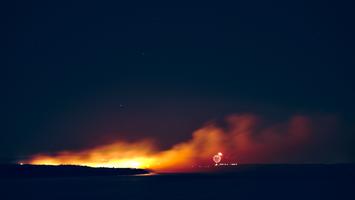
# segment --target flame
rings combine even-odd
[[[271,125],[265,125],[260,118],[254,115],[233,115],[226,118],[227,128],[218,126],[216,123],[210,123],[194,132],[190,140],[177,144],[166,150],[158,150],[151,140],[144,140],[137,142],[130,143],[122,141],[117,141],[110,144],[80,151],[65,151],[50,155],[41,154],[35,155],[28,160],[22,162],[32,164],[57,165],[82,165],[96,167],[137,168],[147,168],[159,171],[175,171],[188,170],[195,165],[204,164],[212,164],[212,156],[219,152],[224,152],[224,161],[228,162],[249,163],[276,162],[290,162],[290,158],[297,160],[297,155],[305,144],[309,141],[312,133],[312,119],[302,116],[294,116],[288,122]]]

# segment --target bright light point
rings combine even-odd
[[[216,165],[221,161],[221,156],[218,154],[213,156],[213,161],[214,161]]]
[[[23,165],[25,163],[20,163],[18,164]]]
[[[220,156],[224,155],[220,152],[218,152],[218,155]]]
[[[140,165],[140,163],[135,161],[133,161],[130,163],[130,167],[133,168],[138,168]]]

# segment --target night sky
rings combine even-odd
[[[0,147],[0,162],[8,162],[26,158],[35,153],[88,148],[115,140],[135,141],[144,138],[151,138],[157,141],[159,148],[164,149],[190,138],[192,132],[212,120],[220,120],[229,115],[237,113],[251,113],[276,123],[286,121],[290,116],[303,115],[314,118],[327,116],[337,120],[336,139],[328,142],[327,152],[336,152],[342,162],[355,162],[355,92],[354,3],[350,1],[248,1],[225,4],[218,1],[182,4],[170,3],[134,2],[125,5],[119,1],[79,1],[14,1],[6,13],[6,21],[2,28],[5,49],[2,53],[5,58],[3,85],[2,112],[4,127],[1,132]],[[326,140],[320,135],[317,140]]]

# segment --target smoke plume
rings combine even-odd
[[[115,141],[110,144],[98,146],[95,148],[72,152],[68,151],[59,152],[51,155],[36,154],[24,163],[58,165],[64,164],[83,165],[98,167],[121,167],[148,168],[159,171],[171,171],[188,170],[198,165],[213,165],[212,156],[218,152],[223,152],[223,157],[222,162],[227,163],[293,163],[316,162],[333,161],[328,157],[319,149],[327,147],[332,139],[332,135],[337,127],[337,123],[334,117],[319,117],[293,116],[283,122],[271,122],[255,115],[247,114],[242,115],[232,115],[227,117],[222,123],[214,122],[210,122],[194,132],[190,140],[173,145],[170,149],[164,150],[159,150],[151,140],[143,140],[131,143],[120,141]]]

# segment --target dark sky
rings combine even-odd
[[[2,80],[4,88],[2,103],[5,128],[1,131],[0,156],[2,163],[40,152],[51,152],[66,149],[78,149],[108,142],[114,139],[136,140],[144,137],[155,138],[161,147],[165,148],[191,137],[191,132],[209,120],[218,119],[233,113],[254,113],[276,121],[296,114],[311,115],[331,115],[340,120],[342,128],[337,134],[347,150],[345,154],[355,159],[352,144],[355,140],[355,94],[354,87],[355,47],[354,4],[350,1],[247,1],[225,4],[215,1],[211,4],[205,2],[193,4],[134,2],[129,5],[118,2],[81,0],[77,1],[15,1],[10,5],[2,28],[4,43],[5,76]]]

